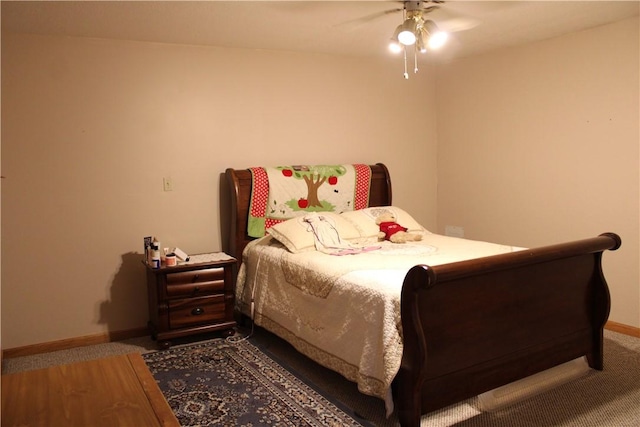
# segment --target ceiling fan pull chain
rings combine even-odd
[[[406,47],[407,46],[403,47],[404,57],[404,78],[406,79],[410,78],[409,77],[407,70],[407,60]]]
[[[417,50],[414,46],[414,73],[415,75],[418,71],[417,52]]]

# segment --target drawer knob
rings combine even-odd
[[[196,316],[198,315],[202,315],[204,313],[204,309],[199,307],[198,308],[194,308],[191,312],[191,314]]]

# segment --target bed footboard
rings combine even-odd
[[[413,266],[405,278],[401,298],[401,311],[404,345],[402,363],[393,385],[396,409],[402,426],[419,426],[421,414],[449,405],[582,356],[586,356],[590,367],[603,370],[603,329],[610,311],[609,291],[602,270],[601,261],[603,250],[616,250],[621,244],[620,236],[607,232],[598,237],[540,248],[431,267],[424,265]]]

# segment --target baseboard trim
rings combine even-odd
[[[605,329],[620,333],[622,334],[640,338],[640,328],[635,327],[616,322],[612,321],[608,321],[605,325]]]
[[[145,327],[120,331],[113,331],[99,334],[72,338],[44,343],[37,344],[7,349],[2,350],[2,359],[6,359],[63,350],[67,350],[73,348],[124,340],[144,336],[149,334],[148,329]]]
[[[120,331],[116,331],[93,335],[73,338],[50,342],[2,350],[0,360],[5,359],[33,355],[55,351],[71,349],[72,348],[118,341],[144,336],[148,334],[148,329],[146,327]],[[605,329],[635,337],[640,338],[640,328],[635,327],[612,321],[608,321],[605,326]]]

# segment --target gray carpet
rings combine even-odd
[[[640,339],[605,330],[605,371],[590,371],[585,376],[523,401],[493,412],[480,412],[477,398],[473,398],[423,416],[421,425],[433,427],[447,426],[482,427],[556,426],[607,427],[640,426]],[[399,426],[395,416],[386,418],[382,401],[359,393],[355,385],[345,380],[339,375],[320,367],[299,354],[286,343],[261,329],[257,329],[251,340],[265,348],[316,385],[366,419],[381,427]],[[3,373],[8,373],[41,368],[113,355],[135,352],[145,353],[156,349],[155,342],[146,337],[116,343],[104,344],[38,355],[3,360]]]
[[[602,372],[592,370],[585,376],[524,401],[494,412],[480,412],[477,398],[469,399],[423,416],[420,426],[439,427],[452,426],[481,427],[558,426],[605,427],[640,426],[640,339],[605,330],[605,368]],[[268,341],[272,352],[285,359],[287,363],[314,383],[348,406],[359,415],[381,427],[399,426],[396,417],[385,418],[383,403],[377,399],[362,395],[354,384],[346,381],[339,375],[319,367],[297,353],[287,344],[265,333],[256,335],[257,339]]]

